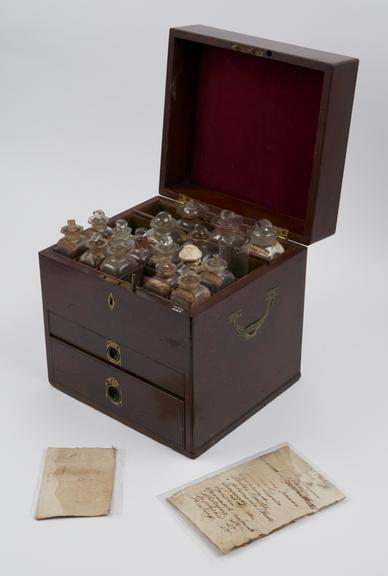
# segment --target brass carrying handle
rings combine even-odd
[[[279,288],[274,288],[266,293],[265,300],[266,305],[264,313],[259,319],[244,328],[239,322],[242,315],[242,310],[239,310],[229,316],[229,321],[235,334],[247,340],[249,340],[257,335],[268,318],[273,306],[275,300],[279,292]]]

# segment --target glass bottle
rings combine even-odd
[[[171,301],[183,307],[192,306],[206,301],[211,295],[211,294],[208,288],[200,283],[200,276],[195,272],[190,269],[178,278],[178,286],[172,290],[171,297]]]
[[[211,223],[214,227],[214,229],[211,233],[211,240],[217,242],[226,237],[230,235],[235,235],[241,233],[241,229],[243,222],[243,217],[234,212],[230,210],[225,209],[218,213],[212,218]]]
[[[216,255],[207,259],[203,265],[203,270],[200,275],[201,280],[201,284],[205,285],[212,293],[218,292],[220,290],[233,282],[235,278],[232,272],[227,269],[227,262],[223,259]]]
[[[104,259],[106,255],[105,251],[107,244],[107,240],[97,233],[94,233],[85,243],[87,250],[80,256],[79,261],[90,266],[94,268],[99,268]]]
[[[152,245],[153,244],[171,244],[175,242],[181,243],[187,239],[187,235],[184,231],[177,228],[177,221],[169,212],[161,211],[151,221],[151,228],[148,233],[148,237]]]
[[[114,243],[109,243],[106,249],[107,256],[106,257],[100,266],[100,270],[118,278],[124,278],[132,272],[139,266],[137,261],[128,251],[128,247],[126,243],[112,242]]]
[[[57,242],[55,249],[57,252],[72,258],[79,256],[86,248],[85,243],[85,239],[82,233],[83,231],[83,227],[77,224],[75,219],[68,219],[66,225],[61,228],[61,233],[65,236]]]
[[[191,231],[195,225],[199,225],[204,223],[207,212],[208,214],[207,206],[204,204],[195,200],[191,200],[178,207],[177,213],[180,218],[177,224],[187,231]]]
[[[173,241],[171,244],[167,244],[161,243],[155,244],[152,248],[152,256],[149,258],[148,263],[151,267],[155,267],[160,259],[166,257],[170,259],[174,263],[178,263],[178,257],[179,245]]]
[[[195,271],[199,271],[201,267],[203,254],[201,250],[198,247],[191,243],[186,243],[181,249],[178,254],[180,262],[180,272],[184,272],[190,268]]]
[[[190,232],[188,237],[188,241],[198,247],[202,251],[204,261],[210,254],[209,247],[210,233],[205,225],[199,224],[195,224],[194,228]]]
[[[132,229],[128,223],[125,219],[118,219],[115,223],[115,225],[111,233],[110,241],[119,242],[123,242],[127,244],[130,250],[134,248],[134,243],[132,235]]]
[[[144,264],[148,261],[152,254],[152,252],[149,238],[147,236],[148,229],[144,228],[137,228],[135,231],[135,246],[132,255],[140,262],[138,263]]]
[[[144,288],[148,291],[168,299],[172,290],[176,285],[177,281],[177,268],[175,264],[173,264],[169,258],[161,258],[156,267],[156,272],[155,276],[145,280],[145,284]]]
[[[109,218],[105,214],[103,210],[97,209],[99,210],[95,210],[89,218],[88,221],[92,228],[91,233],[96,232],[100,234],[104,237],[109,238],[112,233],[112,229],[108,226]]]
[[[284,248],[277,239],[277,231],[268,219],[262,219],[249,229],[248,233],[249,243],[248,245],[249,253],[254,256],[270,261],[276,256],[284,252]]]
[[[223,237],[219,242],[219,254],[227,263],[228,268],[237,278],[241,278],[249,272],[249,246],[245,234],[241,233],[233,234]]]

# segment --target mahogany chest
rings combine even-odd
[[[358,64],[356,59],[260,39],[201,26],[171,29],[170,33],[159,195],[110,219],[125,218],[132,227],[149,225],[150,219],[162,209],[176,216],[177,206],[193,198],[207,203],[214,213],[222,209],[231,209],[244,216],[247,226],[260,218],[268,218],[279,228],[285,252],[269,263],[250,257],[248,273],[190,311],[149,293],[143,288],[141,268],[124,282],[56,252],[53,246],[40,252],[40,263],[49,379],[53,386],[190,457],[199,455],[300,378],[300,371],[307,245],[335,233],[335,229]]]

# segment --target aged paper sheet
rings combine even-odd
[[[107,515],[110,511],[115,472],[116,448],[48,448],[43,473],[35,518],[40,519],[70,516],[96,516]]]
[[[301,458],[287,445],[185,488],[167,499],[198,527],[223,553],[262,537],[300,518],[318,511],[346,497],[330,482]]]

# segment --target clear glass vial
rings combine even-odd
[[[121,242],[128,243],[129,249],[134,248],[134,244],[132,234],[132,229],[128,223],[125,219],[118,219],[116,222],[111,234],[110,241]]]
[[[57,242],[55,249],[58,252],[69,257],[74,258],[80,255],[86,248],[85,243],[85,239],[83,235],[83,227],[77,224],[75,219],[69,219],[66,225],[61,228],[61,233],[65,236]]]
[[[233,234],[223,237],[219,242],[219,254],[227,263],[228,268],[236,277],[241,278],[249,272],[249,250],[246,236],[242,233],[236,233],[238,234]]]
[[[179,245],[174,242],[170,244],[159,243],[155,244],[152,248],[152,256],[149,258],[148,263],[151,267],[155,267],[160,259],[166,257],[170,259],[173,263],[177,263],[179,259],[178,260]]]
[[[138,267],[138,262],[128,251],[127,243],[117,243],[115,242],[107,245],[106,251],[107,255],[100,267],[100,270],[118,278],[123,278],[127,276]]]
[[[94,233],[85,243],[87,250],[80,256],[79,261],[90,266],[94,268],[99,268],[105,258],[106,254],[105,250],[107,245],[107,240],[97,233]]]
[[[210,233],[208,229],[204,225],[200,224],[195,224],[194,228],[190,232],[188,236],[188,241],[198,247],[201,251],[203,255],[203,259],[206,259],[210,253],[209,249]]]
[[[149,238],[147,236],[148,230],[145,228],[137,228],[135,231],[135,235],[134,239],[135,245],[132,255],[142,264],[147,263],[152,254],[151,246]]]
[[[212,295],[208,288],[200,283],[200,276],[195,272],[190,269],[178,278],[178,287],[172,290],[171,297],[171,301],[183,307],[189,307],[204,302]]]
[[[248,233],[249,243],[248,245],[249,253],[253,256],[269,261],[278,255],[284,252],[284,248],[281,243],[277,239],[277,231],[268,219],[262,219],[249,229]]]
[[[92,228],[92,231],[96,232],[100,234],[104,237],[109,238],[112,233],[112,229],[108,226],[109,218],[106,216],[104,211],[100,209],[95,210],[89,218],[88,221]]]
[[[225,242],[226,239],[232,236],[234,237],[234,243],[236,244],[239,237],[243,240],[245,240],[245,235],[242,228],[243,221],[243,217],[232,211],[224,209],[212,218],[211,222],[215,229],[210,234],[209,247],[210,253],[217,254],[219,251],[219,246],[221,242]]]
[[[227,262],[223,259],[216,255],[216,256],[208,258],[203,265],[203,269],[200,275],[201,283],[209,289],[213,293],[217,292],[233,282],[235,278],[232,272],[227,269]]]
[[[152,244],[158,244],[162,243],[166,244],[170,244],[174,242],[181,243],[185,241],[188,235],[182,230],[177,227],[177,220],[169,213],[165,211],[160,211],[151,221],[151,228],[148,233],[148,236]]]
[[[175,264],[173,264],[169,258],[161,258],[156,267],[156,275],[146,281],[144,288],[148,291],[168,299],[172,290],[176,285],[177,281],[177,268]]]
[[[261,219],[253,226],[249,230],[248,236],[251,243],[257,246],[263,247],[274,246],[277,241],[277,234],[271,222],[267,219]]]

